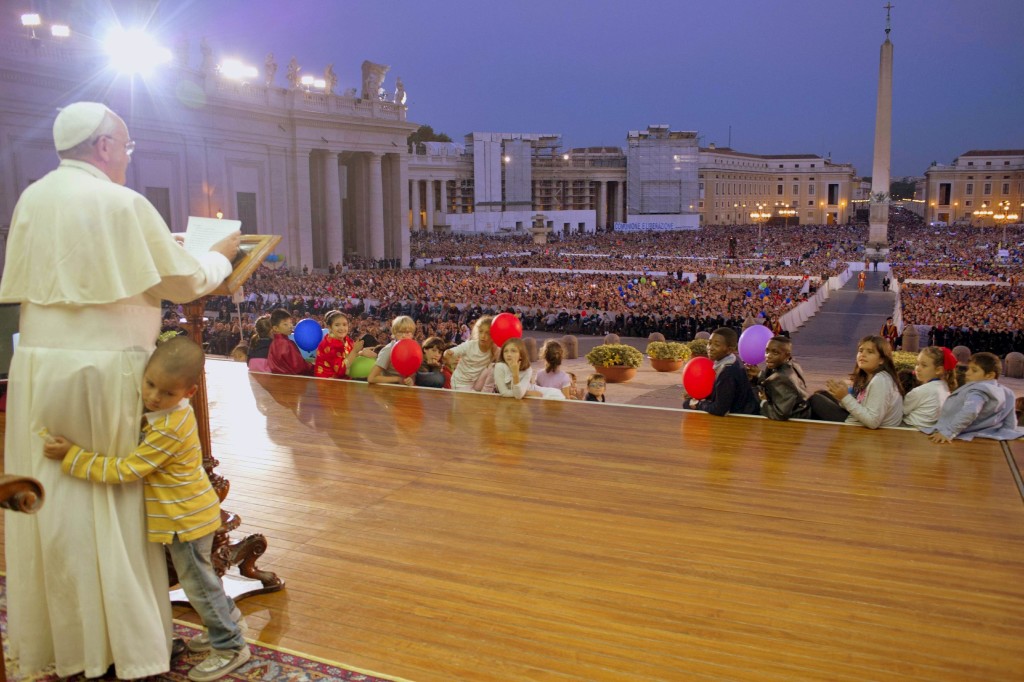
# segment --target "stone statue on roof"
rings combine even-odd
[[[402,79],[399,76],[396,80],[396,87],[394,97],[394,104],[405,105],[407,98],[407,96]]]
[[[390,67],[387,65],[378,64],[365,60],[362,64],[362,99],[375,99],[379,98],[379,94],[382,90],[382,85],[384,78]]]
[[[337,76],[333,68],[333,64],[328,64],[324,72],[325,88],[325,92],[328,94],[333,94],[338,82]]]
[[[300,86],[300,77],[299,75],[300,67],[295,56],[290,59],[287,69],[287,73],[286,77],[292,89],[298,89]]]
[[[265,82],[267,87],[272,87],[278,66],[273,54],[274,53],[268,53],[265,62]]]

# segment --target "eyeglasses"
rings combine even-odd
[[[135,149],[136,145],[136,141],[128,139],[124,144],[124,148],[126,155],[130,157],[133,153]],[[97,143],[100,139],[107,138],[113,140],[118,143],[118,140],[112,135],[101,135],[96,139]]]

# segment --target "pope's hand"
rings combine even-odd
[[[214,244],[209,251],[220,253],[226,257],[229,261],[233,261],[238,251],[240,244],[240,239],[241,235],[239,231],[236,231]]]

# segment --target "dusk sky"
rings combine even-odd
[[[702,146],[731,142],[734,149],[754,153],[830,153],[835,162],[853,162],[859,174],[870,175],[880,46],[884,38],[884,0],[576,0],[449,0],[441,3],[418,0],[305,0],[291,3],[280,0],[164,0],[159,13],[167,39],[188,35],[197,62],[199,38],[206,36],[218,58],[235,56],[261,68],[268,51],[278,60],[277,84],[283,86],[287,61],[295,55],[304,71],[320,75],[330,62],[339,76],[338,91],[358,86],[363,59],[390,65],[384,87],[391,93],[399,76],[408,90],[409,120],[430,125],[459,141],[471,131],[560,133],[566,146],[624,146],[627,131],[657,124],[699,132]],[[921,175],[932,160],[948,163],[967,149],[1024,149],[1024,0],[894,0],[891,39],[895,49],[892,176]]]

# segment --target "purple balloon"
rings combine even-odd
[[[754,325],[744,330],[739,339],[739,354],[741,359],[744,363],[754,365],[765,361],[765,351],[767,343],[773,336],[772,330],[763,325]]]

